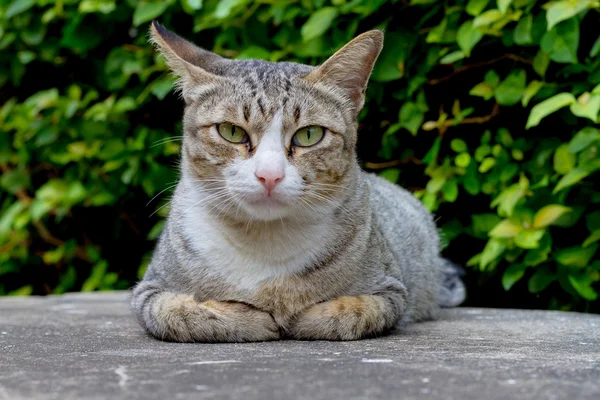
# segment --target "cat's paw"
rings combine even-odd
[[[290,333],[293,338],[304,340],[355,340],[382,333],[386,328],[386,320],[385,316],[386,306],[382,298],[375,296],[344,296],[333,300],[313,305],[298,315],[291,326]]]
[[[279,328],[270,314],[245,304],[236,302],[208,301],[198,303],[192,296],[176,294],[165,294],[159,300],[153,309],[156,323],[158,327],[155,332],[150,330],[154,335],[164,340],[183,342],[247,342],[276,340],[280,338]]]
[[[227,341],[242,342],[267,341],[280,339],[280,330],[278,325],[270,314],[247,304],[230,301],[226,302],[218,301],[206,301],[200,304],[212,311],[217,320],[229,327],[231,331],[226,335],[232,339]]]

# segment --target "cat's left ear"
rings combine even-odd
[[[150,41],[155,45],[157,49],[165,58],[168,65],[175,75],[181,77],[177,85],[186,101],[193,100],[195,89],[210,84],[218,83],[225,78],[218,76],[218,72],[228,60],[223,58],[216,54],[199,47],[168,30],[153,20],[150,30]]]
[[[342,89],[345,93],[354,103],[356,107],[356,115],[364,104],[364,95],[371,72],[378,56],[383,46],[383,33],[378,30],[372,30],[364,33],[355,38],[338,51],[324,63],[308,74],[304,79],[315,84],[320,83],[333,85]]]

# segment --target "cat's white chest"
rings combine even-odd
[[[246,242],[244,246],[232,245],[232,241],[239,240],[253,241],[251,237],[241,238],[231,237],[225,238],[223,230],[199,207],[189,211],[183,226],[184,234],[192,248],[207,264],[201,266],[203,276],[223,280],[240,289],[253,290],[267,281],[300,273],[309,268],[315,263],[321,250],[319,243],[323,246],[323,241],[319,236],[319,232],[315,232],[314,237],[296,243],[292,240],[278,243],[270,243],[258,239],[253,243]]]

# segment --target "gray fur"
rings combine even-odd
[[[238,61],[213,58],[210,65],[201,64],[188,43],[155,25],[155,39],[175,72],[182,76],[181,89],[187,104],[184,119],[184,141],[182,153],[182,173],[184,177],[222,177],[222,170],[235,158],[249,159],[254,155],[251,151],[233,150],[219,141],[211,142],[209,134],[197,128],[235,114],[236,121],[245,121],[255,134],[249,134],[260,145],[261,134],[279,109],[284,113],[283,130],[293,132],[303,119],[324,120],[335,133],[323,147],[304,152],[290,149],[290,160],[303,178],[303,193],[311,207],[271,221],[256,221],[243,207],[232,210],[215,203],[210,214],[198,223],[217,227],[215,235],[251,263],[273,266],[310,253],[311,257],[301,271],[273,276],[252,287],[237,286],[218,273],[224,266],[217,261],[217,253],[201,253],[195,246],[207,233],[201,230],[190,237],[190,203],[195,197],[194,185],[184,179],[179,183],[171,203],[171,211],[145,276],[133,291],[132,308],[140,323],[150,334],[165,340],[206,342],[274,340],[280,338],[349,340],[382,334],[400,322],[407,323],[435,318],[440,303],[450,304],[440,297],[446,261],[439,255],[439,237],[431,215],[409,192],[359,168],[354,150],[356,142],[356,116],[362,106],[364,86],[381,45],[381,34],[376,32],[363,35],[341,50],[326,63],[327,70],[291,63],[270,63],[256,60]],[[364,54],[364,69],[350,68],[353,78],[348,80],[336,63],[348,64],[348,53],[354,60]],[[319,203],[318,182],[331,188],[326,201]],[[306,239],[311,244],[306,250],[293,245]],[[321,235],[316,244],[309,240],[317,235]],[[218,194],[225,189],[214,187]],[[453,305],[460,300],[455,295]]]

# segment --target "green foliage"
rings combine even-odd
[[[437,0],[304,0],[296,1],[204,0],[128,1],[101,0],[0,0],[0,170],[0,293],[22,294],[127,288],[142,274],[168,208],[165,199],[177,176],[175,167],[179,150],[181,103],[170,91],[172,78],[146,41],[147,22],[156,19],[203,46],[231,58],[257,58],[318,63],[358,33],[375,28],[385,29],[385,47],[374,70],[361,123],[359,154],[367,169],[379,171],[385,178],[408,187],[439,217],[447,256],[472,267],[468,276],[472,304],[538,307],[598,311],[600,284],[600,190],[599,183],[600,39],[597,28],[600,3],[595,0]]]

